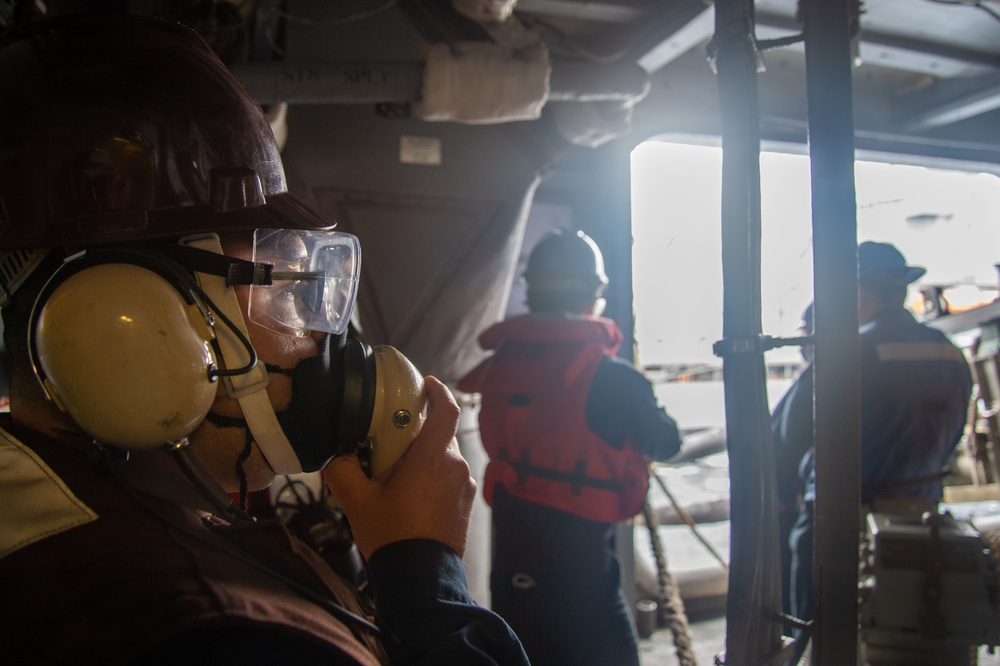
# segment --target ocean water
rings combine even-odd
[[[696,382],[668,382],[654,384],[655,392],[660,402],[684,431],[693,431],[714,427],[725,427],[725,408],[723,381],[698,381]],[[792,379],[773,379],[766,382],[769,407],[773,409],[792,383]]]

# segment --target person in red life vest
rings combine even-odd
[[[476,486],[455,439],[460,409],[443,383],[426,376],[427,417],[404,455],[382,473],[369,478],[356,455],[364,400],[346,400],[347,356],[364,350],[345,336],[356,296],[361,245],[288,191],[278,147],[263,111],[196,32],[173,22],[131,15],[89,13],[28,20],[0,35],[0,306],[10,366],[11,413],[0,415],[0,660],[6,664],[484,664],[528,665],[518,640],[503,619],[470,599],[462,562]],[[255,519],[239,504],[280,475],[322,470],[349,519],[358,549],[366,559],[370,596],[363,597],[278,521]]]
[[[481,394],[480,433],[489,458],[483,489],[493,519],[492,609],[508,621],[520,638],[533,665],[639,664],[635,623],[622,590],[620,564],[614,552],[614,523],[628,520],[641,511],[648,490],[649,460],[664,460],[676,454],[682,444],[677,424],[658,402],[649,381],[631,364],[616,356],[624,335],[612,320],[600,317],[604,302],[601,296],[608,282],[600,250],[591,238],[581,232],[557,230],[544,238],[532,249],[524,276],[530,314],[514,317],[488,328],[478,339],[482,348],[495,352],[458,382],[459,390]]]

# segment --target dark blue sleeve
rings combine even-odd
[[[771,422],[775,448],[776,479],[780,501],[789,502],[801,488],[802,482],[799,476],[800,463],[807,452],[812,448],[814,443],[813,390],[813,374],[812,365],[808,365],[782,398],[772,415]]]
[[[415,539],[392,543],[377,550],[368,561],[369,579],[376,606],[376,619],[386,633],[382,641],[392,664],[522,665],[527,666],[529,662],[518,639],[503,619],[491,611],[476,604],[469,596],[464,568],[460,558],[453,550],[436,541]]]
[[[666,460],[678,452],[681,444],[681,436],[676,422],[659,403],[652,386],[648,379],[627,361],[613,357],[605,357],[599,365],[588,396],[586,407],[586,417],[588,428],[614,448],[621,448],[625,441],[630,441],[653,460]]]

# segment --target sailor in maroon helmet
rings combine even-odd
[[[527,664],[517,638],[498,616],[470,600],[462,564],[475,485],[454,440],[460,410],[444,384],[424,377],[428,410],[422,428],[396,463],[369,478],[355,453],[372,413],[365,391],[346,391],[349,382],[387,381],[371,371],[371,351],[345,337],[358,285],[359,243],[288,193],[277,144],[261,109],[194,30],[139,16],[94,14],[34,20],[0,35],[0,303],[11,373],[11,414],[0,415],[0,658],[4,663],[421,664]],[[268,486],[276,475],[324,469],[367,563],[371,605],[334,573],[322,558],[275,521],[256,520],[231,499]]]
[[[498,323],[479,336],[482,348],[495,352],[459,382],[460,390],[483,395],[479,419],[482,441],[490,459],[485,475],[483,493],[493,512],[492,607],[516,630],[533,664],[603,664],[619,666],[639,663],[634,619],[622,591],[620,565],[614,551],[613,524],[630,519],[641,510],[646,496],[650,460],[666,460],[678,451],[682,440],[675,422],[658,403],[650,383],[633,365],[615,356],[624,336],[612,320],[600,317],[604,302],[601,295],[608,282],[599,248],[585,233],[558,230],[543,238],[530,253],[525,275],[529,313]]]

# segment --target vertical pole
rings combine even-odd
[[[851,6],[857,0],[805,0],[805,22],[809,139],[811,167],[815,298],[815,414],[816,478],[814,579],[815,603],[812,663],[822,666],[851,666],[857,662],[857,600],[860,474],[859,355],[857,300],[857,234],[854,180],[854,137],[851,74]]]
[[[781,627],[768,615],[780,609],[780,577],[778,561],[773,456],[761,343],[760,264],[760,226],[759,139],[757,84],[757,55],[753,39],[753,5],[747,0],[719,0],[716,4],[716,62],[722,122],[722,237],[724,304],[723,340],[717,350],[724,358],[724,382],[731,499],[731,549],[727,614],[726,666],[758,666],[769,661],[781,648]]]
[[[613,319],[622,331],[624,342],[619,351],[619,357],[635,363],[634,299],[632,274],[631,157],[632,144],[615,141],[589,153],[586,160],[576,168],[586,170],[586,175],[580,180],[591,183],[592,187],[577,197],[578,204],[571,211],[576,226],[590,235],[601,248],[610,282],[604,295],[607,300],[607,308],[603,316]],[[614,549],[621,562],[622,586],[630,609],[634,610],[637,599],[635,579],[634,526],[632,520],[616,524],[614,531]]]

